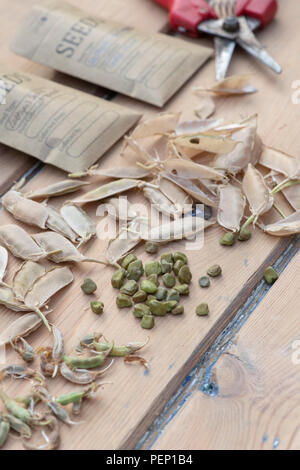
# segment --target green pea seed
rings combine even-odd
[[[190,291],[189,286],[188,284],[181,284],[179,285],[174,287],[174,288],[179,294],[180,295],[184,296],[189,295]]]
[[[270,285],[271,285],[276,282],[279,277],[278,273],[276,271],[273,267],[269,266],[265,271],[264,274],[264,278],[266,282]]]
[[[201,278],[200,276],[199,283],[200,287],[204,288],[208,288],[210,285],[210,279],[206,276],[202,276]]]
[[[160,300],[165,300],[167,296],[168,292],[166,288],[162,287],[158,287],[157,291],[155,295],[156,299],[162,301]]]
[[[178,262],[177,260],[173,267],[173,270],[176,276],[178,276],[180,270],[185,264],[182,260],[178,260]]]
[[[169,300],[163,304],[165,309],[167,313],[172,312],[174,308],[176,308],[178,304],[178,301],[174,300]]]
[[[149,294],[155,294],[157,291],[157,286],[152,282],[148,280],[143,280],[141,283],[141,290],[142,290]]]
[[[172,311],[171,309],[171,314],[174,315],[180,315],[184,313],[184,306],[180,305],[177,305]]]
[[[118,294],[117,298],[116,299],[116,303],[119,308],[127,308],[132,307],[133,304],[132,301],[131,297],[127,296],[129,295],[122,294]]]
[[[133,302],[136,303],[140,303],[146,301],[147,297],[147,293],[145,291],[139,290],[134,294],[134,296],[132,298]]]
[[[186,255],[184,253],[180,252],[175,252],[173,258],[174,256],[174,261],[176,262],[180,260],[185,264],[186,264],[188,263],[188,259]]]
[[[196,309],[196,314],[199,316],[207,316],[209,313],[209,309],[208,304],[204,303],[201,303]]]
[[[122,268],[119,268],[114,274],[111,279],[111,283],[114,288],[119,289],[121,288],[124,282],[124,280],[126,276],[126,270]]]
[[[180,298],[180,295],[178,291],[174,289],[171,289],[168,294],[167,297],[167,301],[175,301],[179,302]]]
[[[103,313],[104,307],[104,303],[101,301],[92,301],[90,304],[91,309],[94,313],[99,315]]]
[[[178,275],[179,282],[183,284],[190,284],[190,283],[192,279],[192,275],[190,270],[188,266],[186,265],[185,265],[181,267],[179,272]]]
[[[173,263],[169,263],[168,261],[164,260],[161,261],[161,266],[162,272],[163,274],[167,273],[171,273],[173,268]]]
[[[148,241],[147,243],[146,241],[145,248],[146,252],[150,254],[156,254],[158,252],[159,246],[158,244],[154,242]]]
[[[217,277],[221,275],[222,273],[222,268],[218,265],[213,265],[207,270],[207,274],[212,277]]]
[[[136,260],[129,264],[127,271],[127,277],[129,280],[133,280],[138,281],[144,273],[144,270],[143,265],[141,260]]]
[[[159,286],[159,282],[157,274],[154,274],[150,275],[148,278],[147,276],[147,280],[153,283],[158,287]]]
[[[230,232],[228,232],[223,235],[220,240],[220,244],[224,246],[230,246],[234,245],[236,238],[234,233]]]
[[[162,279],[165,286],[165,287],[170,288],[174,287],[176,283],[176,280],[174,276],[169,273],[167,273],[163,275]]]
[[[136,304],[133,309],[133,315],[137,318],[141,318],[145,315],[150,315],[151,313],[150,309],[147,305],[140,303],[138,304]]]
[[[138,283],[136,281],[132,280],[127,280],[124,285],[121,287],[120,292],[129,296],[133,296],[139,289]]]
[[[162,255],[161,256],[160,260],[161,262],[164,261],[168,263],[173,264],[174,264],[174,260],[173,255],[172,253],[166,253]]]
[[[146,305],[147,305],[149,306],[151,301],[154,300],[158,300],[155,298],[157,297],[153,295],[149,295],[147,296]]]
[[[162,271],[160,263],[157,261],[154,261],[146,263],[145,268],[145,273],[147,277],[153,274],[155,274],[160,275]]]
[[[248,241],[252,236],[252,232],[247,228],[243,229],[242,229],[239,234],[238,239],[240,241]]]
[[[151,300],[149,303],[149,307],[152,314],[156,316],[165,316],[167,312],[167,309],[165,304],[155,299],[156,300]]]
[[[147,329],[152,329],[155,325],[155,317],[154,319],[153,315],[144,315],[141,321],[141,324],[142,328]]]
[[[126,270],[128,269],[129,265],[133,262],[137,260],[137,257],[133,254],[128,254],[124,259],[122,262],[121,266]]]
[[[82,291],[87,295],[91,295],[92,294],[97,290],[97,286],[95,282],[92,280],[88,278],[85,278],[81,286]]]

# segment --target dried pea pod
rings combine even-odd
[[[2,448],[6,442],[10,429],[10,425],[7,421],[1,420],[0,421],[0,448]]]
[[[26,295],[33,286],[36,281],[43,275],[44,275],[46,271],[46,267],[39,263],[35,262],[29,260],[24,262],[16,272],[13,279],[13,283],[12,288],[15,296],[19,301],[23,301]]]
[[[89,241],[89,240],[96,235],[96,227],[93,221],[81,208],[71,204],[66,204],[61,208],[60,212],[62,216],[67,223],[72,229],[79,237],[79,243],[78,248]]]
[[[141,303],[137,303],[134,307],[133,310],[133,314],[135,317],[136,318],[142,318],[144,315],[149,314],[151,313],[150,308],[146,305]]]
[[[153,274],[160,275],[162,271],[160,263],[157,261],[153,261],[145,264],[145,273],[147,277]]]
[[[124,280],[126,276],[126,270],[122,268],[120,268],[114,273],[111,279],[111,283],[114,288],[119,289],[121,288],[124,282]]]
[[[141,290],[142,290],[148,294],[155,294],[157,291],[158,287],[152,282],[147,279],[148,280],[143,280],[141,283]]]
[[[139,287],[137,282],[133,280],[127,280],[123,285],[120,290],[120,293],[123,294],[127,295],[131,297],[139,290]]]
[[[141,324],[142,328],[147,329],[152,329],[155,325],[155,317],[154,319],[153,315],[144,315],[141,321]]]
[[[27,260],[38,261],[47,257],[52,254],[41,248],[25,230],[18,226],[13,224],[8,224],[0,227],[0,242],[15,256],[20,259]],[[49,251],[57,253],[59,251],[59,247]]]
[[[105,352],[109,351],[109,356],[116,357],[123,357],[134,353],[140,350],[145,347],[148,343],[149,342],[149,338],[144,342],[131,342],[126,345],[119,346],[115,346],[115,345],[106,341],[104,342],[99,342],[95,341],[93,344],[93,347],[96,351],[101,352]]]
[[[96,356],[82,358],[78,357],[67,356],[65,355],[63,356],[63,360],[67,366],[71,367],[73,369],[87,369],[87,370],[95,368],[101,366],[105,363],[107,357],[110,353],[110,349],[108,349],[108,350]]]
[[[6,249],[4,247],[0,246],[0,286],[9,287],[8,285],[3,282],[4,277],[5,277],[8,260],[8,253]]]

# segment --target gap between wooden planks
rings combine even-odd
[[[1,0],[0,57],[0,62],[4,63],[17,70],[21,70],[38,75],[57,82],[101,97],[106,93],[102,88],[89,83],[55,71],[46,67],[36,64],[16,55],[10,51],[9,45],[19,27],[21,22],[34,4],[38,3],[37,0]],[[151,33],[165,30],[167,26],[167,16],[161,8],[150,0],[86,0],[83,7],[81,0],[69,0],[69,2],[75,6],[86,9],[86,11],[122,22],[132,26],[140,25],[144,30]],[[34,158],[0,144],[0,195],[10,188],[9,187],[33,166],[36,161]]]
[[[62,449],[132,448],[176,389],[184,377],[224,327],[235,312],[247,297],[252,288],[261,277],[263,266],[277,258],[289,241],[280,242],[257,231],[251,242],[228,249],[218,246],[218,240],[221,232],[217,227],[207,231],[204,249],[197,255],[190,253],[191,266],[195,277],[190,297],[185,303],[186,313],[184,318],[172,318],[158,319],[156,328],[150,332],[151,342],[143,354],[150,361],[150,374],[145,376],[141,367],[123,365],[122,360],[118,361],[104,379],[113,381],[114,385],[106,386],[101,395],[101,400],[86,405],[82,418],[86,421],[85,427],[62,428]],[[290,100],[290,83],[296,73],[295,63],[298,50],[293,49],[294,62],[290,65],[292,46],[295,42],[296,19],[291,26],[291,12],[282,11],[279,22],[273,24],[260,35],[271,46],[270,50],[285,67],[286,74],[275,79],[273,75],[261,68],[255,80],[260,90],[259,94],[239,99],[221,100],[218,109],[218,115],[238,118],[240,113],[247,114],[259,111],[260,132],[266,142],[295,154],[299,148],[296,143],[298,131],[295,125],[298,109]],[[81,335],[98,329],[117,342],[143,339],[146,335],[131,313],[117,310],[114,303],[115,294],[110,286],[111,269],[84,265],[73,268],[75,282],[69,289],[59,295],[51,305],[55,310],[50,317],[65,333],[67,353],[76,344]],[[198,99],[191,93],[191,88],[195,83],[213,81],[213,63],[202,70],[168,106],[171,110],[185,109],[184,115],[191,118]],[[87,276],[93,277],[99,284],[99,295],[106,305],[104,316],[99,319],[85,309],[89,302],[79,289],[82,279]],[[197,278],[212,264],[217,261],[224,267],[224,277],[214,283],[214,287],[205,293],[197,287]],[[63,173],[48,166],[29,183],[28,188],[38,187],[64,177]],[[235,58],[232,70],[256,70],[257,64],[241,55]],[[208,319],[201,319],[195,316],[194,309],[204,298],[210,303],[212,313]],[[31,337],[34,346],[49,344],[50,338],[42,328]],[[102,161],[105,166],[121,161],[117,145]],[[73,388],[58,379],[49,385],[54,395]],[[148,113],[153,113],[155,109],[119,96],[116,101],[141,108]],[[105,244],[97,240],[92,242],[88,251],[90,255],[99,255]],[[17,315],[1,309],[1,320],[3,328]],[[272,43],[273,38],[284,35],[285,45],[290,54]],[[16,394],[22,393],[23,384],[10,383],[10,391]],[[184,248],[184,242],[171,244],[171,251]],[[13,220],[3,212],[0,217],[1,223]],[[17,264],[10,256],[10,276]],[[283,114],[278,117],[278,109],[282,110],[282,100],[287,104]],[[18,446],[16,442],[9,441],[9,448]],[[90,213],[94,216],[96,207],[90,207]],[[130,198],[141,200],[138,195],[130,195]],[[140,254],[144,251],[139,248],[136,253]],[[170,250],[165,247],[161,252]],[[10,355],[12,361],[16,356]]]
[[[198,391],[194,392],[154,445],[153,450],[161,449],[246,450],[300,450],[300,407],[299,403],[300,385],[300,339],[299,314],[300,252],[292,261],[244,326],[232,345],[218,360],[214,369],[214,381],[218,384],[219,391],[217,397],[210,397]]]

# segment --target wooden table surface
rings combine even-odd
[[[150,372],[145,374],[142,367],[125,364],[119,359],[104,378],[114,384],[105,386],[96,399],[86,404],[81,417],[86,423],[79,426],[62,428],[62,449],[100,449],[167,448],[260,448],[262,438],[267,449],[272,439],[280,440],[280,448],[299,448],[299,418],[290,415],[294,402],[299,396],[299,365],[285,370],[287,343],[300,334],[296,310],[274,313],[279,323],[269,321],[274,307],[287,289],[285,304],[297,305],[299,289],[296,279],[299,256],[292,261],[283,279],[272,287],[267,297],[242,329],[240,342],[219,359],[217,369],[218,383],[221,396],[209,397],[200,392],[189,394],[174,421],[168,416],[172,400],[185,384],[193,367],[202,371],[204,353],[213,350],[216,339],[255,295],[265,267],[279,260],[297,252],[298,247],[294,240],[271,238],[257,230],[251,241],[227,249],[218,245],[221,229],[214,227],[206,232],[204,248],[199,252],[187,252],[194,278],[190,296],[185,302],[185,315],[181,318],[158,319],[155,328],[150,331],[150,342],[143,354],[149,360]],[[289,0],[280,11],[275,21],[259,34],[259,38],[283,67],[282,76],[276,76],[248,56],[236,51],[230,73],[257,72],[254,81],[260,92],[249,97],[218,99],[216,116],[233,119],[259,112],[259,132],[265,143],[297,155],[300,149],[298,122],[300,114],[300,107],[292,103],[292,82],[298,79],[300,43],[297,39],[300,5],[297,0]],[[72,267],[75,282],[52,301],[50,319],[64,332],[67,352],[71,352],[80,337],[89,332],[100,331],[117,343],[142,340],[147,336],[131,313],[120,311],[115,306],[115,294],[110,285],[111,269],[86,264]],[[104,90],[30,62],[11,53],[8,46],[22,18],[35,2],[31,0],[2,0],[0,61],[99,96],[104,95]],[[165,11],[148,0],[87,0],[84,5],[87,11],[115,19],[151,32],[168,30]],[[7,191],[14,181],[26,174],[31,175],[25,189],[37,188],[66,177],[62,171],[40,165],[34,159],[1,145],[0,150],[0,193]],[[193,86],[214,81],[214,64],[212,60],[200,70],[167,105],[164,110],[183,111],[183,118],[192,118],[198,99],[192,92]],[[99,285],[98,294],[105,303],[105,313],[99,318],[86,309],[88,303],[80,288],[84,277],[92,277]],[[196,281],[215,261],[222,265],[224,274],[207,292],[200,291]],[[158,111],[153,107],[117,94],[113,101],[139,110],[146,116]],[[117,165],[121,160],[119,143],[101,159],[101,166]],[[279,387],[288,375],[288,382],[276,399],[282,415],[273,417],[270,391]],[[29,337],[35,347],[51,344],[51,339],[44,328]],[[97,239],[82,250],[90,256],[98,257],[105,247],[105,242]],[[202,300],[210,303],[211,315],[207,318],[197,318],[193,310]],[[48,385],[54,395],[74,389],[58,378]],[[2,307],[0,311],[1,330],[18,316]],[[11,395],[21,395],[26,385],[19,382],[4,382]],[[185,250],[184,242],[177,242],[159,252]],[[8,281],[19,263],[10,255]],[[0,224],[11,222],[13,218],[1,209]],[[9,439],[5,449],[22,448],[18,441]],[[247,351],[254,355],[249,363],[256,366],[252,376],[248,370]],[[143,201],[139,194],[130,194],[129,199]],[[8,362],[15,362],[16,356],[8,351]],[[147,261],[142,248],[137,248],[137,254]],[[257,400],[258,393],[264,406],[253,405]],[[88,208],[94,220],[96,206]],[[69,0],[73,5],[81,6],[79,0]],[[64,198],[58,198],[54,203],[60,206]],[[276,366],[274,355],[278,357],[278,370],[274,373]],[[210,45],[211,41],[202,39],[204,45]],[[160,426],[160,415],[166,425]],[[268,356],[274,344],[274,354]],[[280,400],[285,401],[285,406],[280,407]],[[261,324],[254,320],[261,316]]]

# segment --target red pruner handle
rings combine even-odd
[[[276,14],[278,9],[278,4],[277,0],[238,0],[236,11],[236,16],[247,16],[252,17],[258,19],[261,23],[261,27],[265,27],[269,23],[272,21]]]
[[[169,19],[171,27],[175,30],[184,31],[189,35],[197,37],[198,33],[197,26],[204,21],[211,19],[216,19],[217,17],[212,7],[204,0],[154,0],[158,3],[169,10]]]

